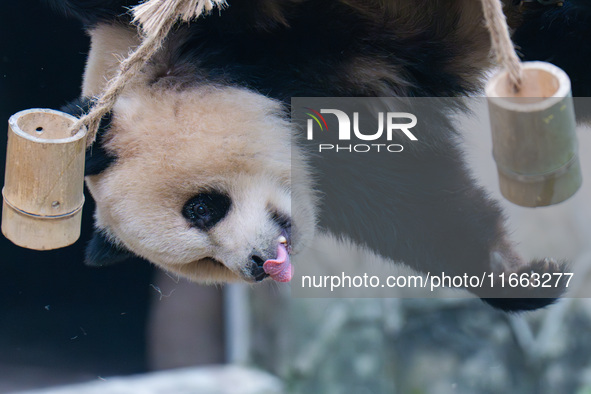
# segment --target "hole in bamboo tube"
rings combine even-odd
[[[487,96],[501,98],[509,103],[524,104],[536,104],[541,103],[550,98],[557,97],[565,97],[570,90],[570,82],[566,74],[559,68],[549,63],[541,62],[527,62],[523,64],[523,76],[521,89],[515,93],[509,79],[507,71],[501,73],[489,81],[486,91]]]
[[[42,138],[45,140],[55,140],[66,139],[72,137],[69,129],[72,123],[72,120],[59,114],[51,112],[33,112],[31,111],[20,116],[17,121],[18,128],[24,133],[37,138]]]
[[[559,81],[555,76],[544,70],[530,69],[523,72],[523,83],[521,89],[515,93],[512,87],[507,81],[499,81],[496,87],[496,92],[499,97],[512,98],[519,98],[519,102],[528,102],[533,103],[542,101],[546,98],[551,97],[558,91],[559,85]],[[522,100],[527,97],[527,100]]]

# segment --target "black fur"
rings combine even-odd
[[[112,265],[126,260],[129,258],[134,257],[134,254],[123,248],[114,244],[106,238],[104,234],[100,231],[95,231],[95,232],[91,240],[87,246],[85,256],[85,263],[87,266],[98,267],[102,267]]]
[[[435,26],[419,35],[397,40],[390,30],[382,29],[338,1],[304,1],[297,11],[286,15],[287,26],[278,26],[271,32],[245,28],[243,20],[252,12],[248,2],[229,2],[230,6],[220,14],[213,14],[190,26],[191,34],[178,56],[178,61],[196,64],[208,72],[207,78],[214,80],[219,79],[251,88],[263,94],[289,103],[291,97],[352,97],[375,96],[385,93],[366,85],[352,85],[345,77],[346,60],[362,54],[371,59],[380,59],[386,63],[398,65],[407,83],[403,86],[395,81],[383,80],[393,94],[411,96],[446,96],[455,95],[475,88],[449,70],[459,49],[450,47],[439,37]],[[373,37],[370,44],[363,37]],[[244,34],[245,29],[250,30],[248,34]]]
[[[569,76],[572,82],[573,96],[584,97],[591,97],[591,74],[588,67],[591,62],[591,2],[587,0],[566,0],[562,6],[555,6],[537,7],[524,13],[524,19],[522,24],[515,32],[513,38],[524,60],[538,60],[550,62],[563,69]]]
[[[96,175],[102,172],[110,166],[117,159],[113,155],[106,151],[103,145],[105,135],[111,122],[111,114],[109,113],[103,117],[99,126],[95,143],[86,151],[85,164],[85,175]],[[87,98],[82,98],[73,101],[61,108],[62,111],[78,117],[88,112],[92,101]]]
[[[478,88],[455,74],[454,62],[462,49],[453,47],[439,24],[428,25],[418,34],[401,39],[392,34],[393,26],[382,26],[382,22],[374,23],[339,1],[318,0],[301,2],[286,0],[275,0],[285,11],[283,24],[275,23],[271,32],[266,24],[262,29],[259,12],[266,0],[237,1],[229,0],[229,6],[220,14],[215,12],[190,23],[190,37],[177,55],[176,62],[198,64],[210,81],[219,80],[248,87],[268,96],[289,102],[291,97],[332,96],[348,96],[352,97],[375,96],[382,93],[365,86],[353,87],[343,76],[344,59],[352,58],[361,53],[369,59],[380,59],[387,63],[399,65],[406,81],[404,86],[384,80],[397,95],[414,96],[452,96]],[[128,6],[136,5],[137,1],[44,0],[63,13],[77,18],[90,25],[125,15]],[[452,29],[454,21],[439,21]],[[364,37],[373,37],[369,43]]]
[[[571,80],[573,97],[581,97],[575,100],[575,109],[578,120],[591,121],[591,74],[588,70],[591,63],[591,2],[587,0],[567,0],[560,6],[539,6],[528,9],[524,14],[523,24],[515,31],[513,38],[524,60],[529,61],[537,60],[550,62],[563,69],[569,76]]]
[[[528,267],[517,272],[518,275],[527,274],[527,280],[531,280],[531,272],[546,273],[542,282],[552,286],[548,288],[532,287],[517,287],[513,288],[508,285],[507,277],[504,282],[505,289],[500,293],[496,290],[494,298],[482,297],[483,301],[496,308],[510,312],[529,311],[538,309],[554,303],[563,295],[567,281],[570,279],[566,276],[558,277],[554,275],[564,273],[567,265],[561,265],[555,264],[554,267],[549,268],[546,262],[540,261],[531,263]],[[501,281],[497,281],[495,285],[498,290],[501,285]]]
[[[212,191],[201,193],[188,200],[183,208],[182,213],[185,218],[191,225],[203,230],[207,231],[214,227],[217,223],[225,217],[230,209],[231,205],[231,200],[226,194]]]
[[[111,21],[117,19],[126,20],[130,20],[127,7],[138,3],[137,1],[129,0],[42,0],[52,8],[62,15],[78,19],[88,26],[92,26],[101,21]]]
[[[555,303],[560,295],[559,293],[557,297],[549,298],[482,298],[482,300],[495,308],[508,312],[518,312],[531,311],[539,309]]]
[[[259,15],[266,0],[230,1],[228,9],[202,18],[181,29],[169,41],[179,44],[171,59],[171,67],[185,64],[198,65],[200,74],[195,76],[196,81],[238,84],[283,101],[288,105],[291,97],[332,96],[368,97],[379,96],[455,96],[477,90],[478,86],[460,76],[472,65],[464,64],[467,51],[451,39],[455,21],[439,18],[436,22],[424,24],[413,34],[399,34],[399,25],[376,13],[373,19],[338,0],[275,1],[285,12],[272,23],[262,23]],[[366,156],[353,168],[338,155],[313,158],[319,184],[330,205],[323,207],[320,220],[322,226],[340,232],[384,255],[423,271],[445,272],[451,275],[480,274],[493,271],[493,256],[500,255],[503,260],[520,265],[506,239],[501,209],[475,183],[464,166],[461,153],[452,141],[455,133],[444,112],[431,111],[431,118],[423,120],[422,139],[430,143],[415,144],[410,154],[392,157],[386,168],[375,156]],[[563,67],[571,76],[576,94],[586,94],[591,87],[590,77],[583,71],[588,61],[572,62],[584,50],[584,60],[590,56],[589,43],[575,38],[565,46],[571,20],[575,20],[574,31],[588,36],[587,16],[575,17],[574,10],[588,11],[584,1],[572,0],[560,9],[548,8],[525,15],[523,25],[517,30],[516,39],[526,58],[546,58]],[[57,7],[89,24],[121,17],[130,1],[100,1],[46,0]],[[531,292],[505,294],[508,298],[492,299],[487,291],[480,294],[491,305],[509,311],[534,309],[551,303],[562,291],[562,286],[547,296]],[[352,82],[347,70],[348,61],[357,58],[395,66],[397,72],[377,80]],[[533,262],[522,265],[524,272],[553,273],[564,267]],[[343,168],[347,168],[350,188],[346,198],[341,198],[343,186],[334,182],[342,178]],[[106,159],[93,172],[102,170],[114,159],[102,152]],[[111,256],[109,248],[92,247],[96,250],[108,250],[100,256]],[[365,186],[381,184],[379,188]]]
[[[494,294],[496,298],[488,298],[482,295],[482,300],[495,307],[509,312],[528,311],[537,309],[553,303],[563,294],[570,279],[563,274],[568,270],[568,264],[564,263],[558,263],[552,260],[542,260],[532,262],[527,266],[523,267],[513,274],[518,278],[523,277],[531,286],[521,287],[522,286],[512,287],[507,274],[503,282],[497,278]],[[542,274],[539,278],[539,282],[536,282],[532,276],[533,272]],[[480,291],[481,295],[490,291],[490,289],[484,289]]]

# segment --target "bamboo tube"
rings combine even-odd
[[[69,130],[77,119],[71,115],[48,109],[31,109],[16,113],[9,120],[5,183],[3,190],[2,233],[16,245],[37,250],[47,250],[65,247],[79,239],[82,209],[84,201],[83,188],[86,128],[82,128],[73,136]]]
[[[581,187],[582,179],[577,150],[578,146],[575,131],[575,121],[570,81],[566,73],[554,65],[543,62],[525,62],[523,66],[523,81],[520,90],[515,92],[510,83],[506,70],[493,77],[486,86],[493,139],[493,153],[498,169],[500,189],[505,198],[520,206],[531,207],[545,206],[561,202],[572,196]]]

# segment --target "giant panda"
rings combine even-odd
[[[505,226],[502,209],[471,177],[455,139],[456,132],[442,111],[429,128],[430,143],[415,145],[403,161],[395,159],[387,170],[393,180],[378,191],[391,201],[387,206],[372,203],[372,191],[362,188],[364,172],[352,173],[343,204],[321,204],[342,189],[331,183],[331,171],[339,171],[336,163],[321,163],[302,149],[290,149],[290,136],[298,132],[288,117],[290,97],[451,97],[481,92],[484,74],[490,66],[490,44],[478,0],[228,0],[226,6],[188,24],[178,24],[157,54],[122,93],[109,116],[103,120],[97,141],[87,154],[86,182],[96,202],[96,232],[87,249],[87,264],[101,267],[135,254],[167,270],[201,282],[260,281],[269,276],[262,267],[265,261],[298,252],[312,239],[316,226],[342,232],[355,242],[420,271],[445,271],[451,274],[494,272],[560,273],[566,266],[548,259],[525,262],[515,252]],[[131,26],[127,7],[137,4],[131,0],[46,0],[58,11],[81,20],[92,40],[80,98],[64,109],[79,116],[116,70],[120,59],[140,42],[136,27]],[[584,1],[505,1],[505,9],[522,52],[536,58],[538,28],[590,11]],[[490,305],[509,311],[538,309],[552,302],[563,290],[559,288],[543,297],[485,298]],[[289,182],[292,163],[310,177],[296,185]],[[581,93],[589,89],[576,84],[581,71],[563,62]],[[378,221],[386,231],[365,231]],[[576,24],[577,31],[586,32],[584,21]],[[543,60],[559,61],[548,55]]]

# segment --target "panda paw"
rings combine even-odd
[[[529,273],[530,275],[537,274],[535,273],[542,275],[547,274],[551,275],[556,274],[564,274],[568,266],[564,263],[560,263],[555,260],[551,258],[547,258],[537,261],[533,261],[521,269],[516,272],[520,274],[524,274]]]
[[[523,265],[515,270],[496,274],[495,281],[487,291],[487,295],[481,299],[496,308],[511,312],[534,310],[544,307],[553,303],[564,294],[572,276],[568,272],[568,265],[564,262],[558,262],[552,259],[548,259],[536,260]]]

